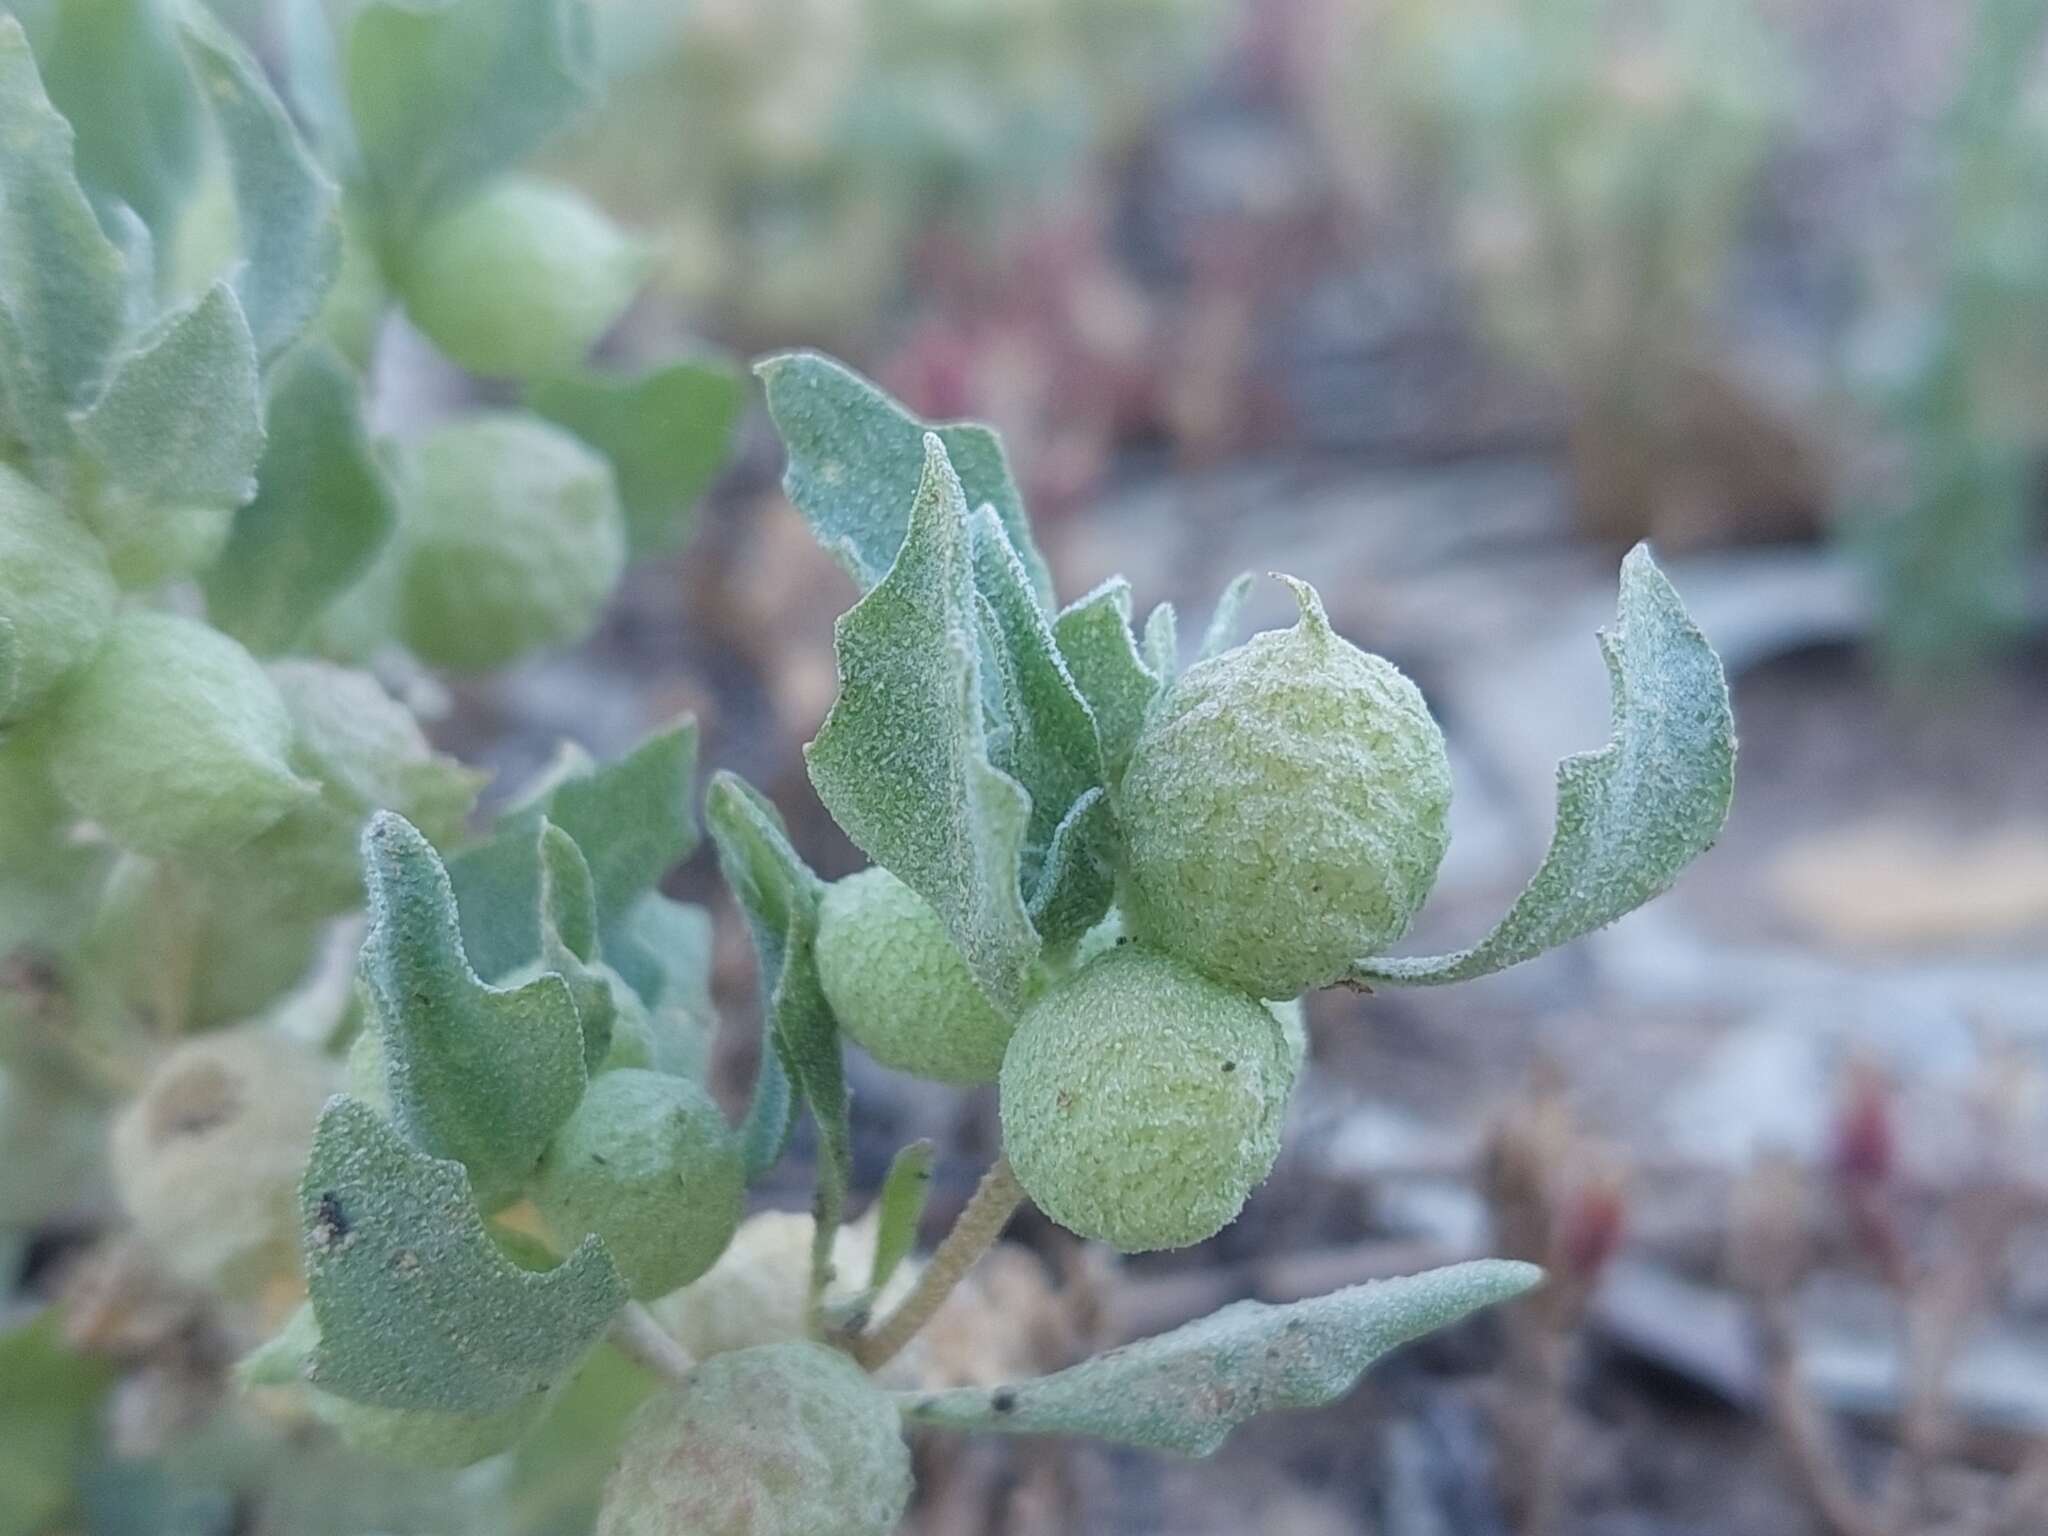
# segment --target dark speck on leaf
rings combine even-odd
[[[601,1155],[592,1153],[592,1161],[599,1166],[609,1166],[607,1159]]]
[[[317,1203],[315,1219],[310,1236],[314,1247],[325,1250],[345,1241],[351,1230],[351,1224],[337,1194],[331,1190],[322,1194]]]
[[[1221,1070],[1227,1074],[1235,1071],[1236,1067],[1235,1060],[1223,1062]]]
[[[995,1392],[991,1398],[991,1408],[998,1413],[1009,1413],[1015,1409],[1017,1402],[1017,1395],[1013,1390],[1003,1389]]]

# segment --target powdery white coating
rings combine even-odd
[[[719,1356],[700,1365],[680,1387],[649,1401],[635,1416],[596,1523],[595,1536],[892,1536],[907,1507],[912,1487],[910,1458],[894,1401],[843,1354],[822,1344],[800,1340]]]
[[[510,412],[479,414],[438,429],[418,444],[400,534],[397,618],[402,640],[426,661],[476,670],[504,664],[534,646],[578,640],[593,626],[625,566],[625,527],[610,465],[575,438],[533,417]]]
[[[533,1189],[534,1201],[565,1248],[592,1232],[603,1239],[633,1295],[644,1299],[669,1293],[707,1272],[732,1238],[743,1213],[745,1176],[740,1145],[714,1102],[697,1083],[651,1071],[626,1069],[600,1074],[544,1153]]]
[[[1260,997],[1287,998],[1334,982],[1357,960],[1399,938],[1429,891],[1447,845],[1451,778],[1444,740],[1418,689],[1389,662],[1356,649],[1334,633],[1312,589],[1295,583],[1303,614],[1293,629],[1265,633],[1184,673],[1145,725],[1124,780],[1118,809],[1127,840],[1128,910],[1133,932],[1233,987]]]
[[[97,654],[57,703],[50,738],[54,778],[71,806],[129,850],[159,856],[228,851],[249,841],[314,796],[315,787],[294,775],[286,760],[293,729],[284,703],[263,669],[239,643],[197,621],[166,613],[136,610],[118,616]]]
[[[1289,1047],[1278,1021],[1258,1002],[1209,980],[1170,956],[1133,943],[1114,948],[1056,986],[1025,1012],[1004,1063],[999,1081],[1004,1147],[1020,1183],[1046,1215],[1070,1230],[1129,1252],[1182,1247],[1202,1241],[1229,1223],[1274,1165],[1294,1074]]]
[[[105,555],[90,533],[38,487],[5,465],[0,463],[0,617],[13,631],[15,681],[10,698],[0,677],[0,724],[28,713],[59,680],[89,659],[112,618],[117,592]]]
[[[142,1092],[124,1108],[111,1129],[111,1162],[116,1190],[132,1223],[173,1274],[188,1283],[245,1295],[294,1272],[299,1239],[298,1186],[318,1114],[336,1076],[330,1061],[272,1031],[236,1030],[205,1035],[176,1047],[154,1070]]]
[[[876,865],[829,886],[822,904],[816,954],[820,979],[839,1024],[879,1062],[901,1071],[944,1082],[975,1083],[995,1080],[1013,1029],[980,991],[933,909],[895,875]]]
[[[508,175],[429,225],[407,252],[400,285],[410,318],[450,357],[474,373],[532,379],[573,370],[627,309],[649,268],[645,252],[585,199],[568,189],[525,177]]]

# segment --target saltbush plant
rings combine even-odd
[[[371,1],[339,39],[303,26],[288,52],[305,140],[248,55],[201,11],[132,3],[117,82],[83,67],[108,8],[55,3],[0,36],[0,442],[7,464],[0,645],[8,978],[0,1107],[113,1115],[112,1158],[135,1241],[236,1331],[271,1334],[241,1365],[248,1408],[328,1427],[358,1456],[438,1470],[347,1479],[340,1500],[312,1500],[319,1435],[259,1438],[261,1456],[160,1454],[154,1476],[273,1502],[288,1529],[573,1530],[626,1533],[890,1531],[911,1498],[906,1427],[1066,1435],[1203,1455],[1252,1412],[1333,1401],[1388,1349],[1537,1283],[1529,1265],[1480,1261],[1279,1308],[1250,1303],[1034,1381],[925,1391],[884,1374],[1024,1202],[1122,1251],[1189,1246],[1226,1226],[1274,1164],[1301,1059],[1296,993],[1319,986],[1441,985],[1501,969],[1609,922],[1662,891],[1719,832],[1731,789],[1733,738],[1722,669],[1644,550],[1624,562],[1618,623],[1602,639],[1614,696],[1614,740],[1560,766],[1557,834],[1533,881],[1490,935],[1446,956],[1391,956],[1442,858],[1449,787],[1441,738],[1415,686],[1338,637],[1305,583],[1296,627],[1238,643],[1236,582],[1184,674],[1168,608],[1136,630],[1121,580],[1061,606],[997,439],[978,425],[929,426],[822,356],[780,355],[758,365],[797,509],[862,590],[837,628],[838,699],[805,756],[812,787],[873,868],[830,888],[798,856],[774,807],[729,772],[712,776],[702,814],[759,958],[765,1036],[751,1102],[732,1124],[703,1090],[710,923],[657,886],[696,845],[693,729],[678,723],[612,764],[570,755],[484,827],[465,817],[478,785],[357,662],[418,686],[422,665],[485,666],[586,631],[627,554],[663,543],[731,420],[731,379],[689,361],[622,378],[583,364],[614,261],[583,210],[560,245],[526,193],[487,238],[460,222],[499,218],[504,175],[583,99],[585,16],[563,0]],[[929,1260],[909,1263],[931,1149],[906,1148],[881,1190],[866,1276],[840,1276],[853,1146],[842,1033],[903,1072],[999,1086],[1005,1151]],[[358,366],[376,293],[401,295],[429,334],[479,365],[551,370],[515,386],[522,405],[372,441]],[[45,1468],[92,1449],[106,1374],[38,1321],[0,1338],[0,1427],[35,1422],[37,1456],[0,1530],[40,1531],[71,1499]],[[746,1186],[780,1162],[802,1117],[814,1127],[814,1212],[800,1242],[738,1242]],[[781,1301],[748,1320],[777,1334],[693,1358],[692,1284]],[[576,251],[602,269],[573,297],[535,275]],[[351,986],[325,985],[316,954],[355,927]],[[462,282],[477,242],[494,249],[474,293],[426,295],[424,285]],[[477,317],[535,335],[503,352]],[[114,132],[114,113],[148,108],[149,134]]]

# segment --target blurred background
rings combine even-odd
[[[1201,1248],[1118,1263],[1027,1215],[990,1278],[1014,1338],[940,1337],[941,1369],[1041,1370],[1250,1295],[1275,1301],[1486,1252],[1541,1259],[1560,1277],[1541,1297],[1401,1355],[1337,1408],[1253,1424],[1203,1464],[1065,1443],[926,1441],[920,1536],[1243,1536],[2036,1536],[2048,1530],[2048,606],[2039,538],[2048,419],[2048,0],[602,0],[609,101],[547,163],[659,246],[658,280],[607,348],[626,361],[693,336],[742,356],[796,344],[833,350],[927,416],[978,416],[1002,429],[1065,600],[1118,571],[1194,633],[1237,571],[1287,570],[1317,583],[1341,631],[1414,675],[1446,728],[1458,781],[1452,855],[1412,943],[1451,948],[1492,923],[1546,846],[1556,758],[1604,740],[1608,694],[1593,631],[1611,617],[1619,555],[1646,537],[1730,670],[1742,747],[1729,832],[1668,899],[1568,950],[1454,991],[1311,997],[1312,1054],[1279,1170],[1237,1224]],[[822,874],[858,864],[805,783],[800,754],[833,698],[831,622],[855,594],[780,496],[780,451],[757,408],[686,549],[643,565],[588,645],[449,692],[436,739],[516,788],[568,737],[607,757],[683,707],[704,722],[705,756],[769,790]],[[918,1082],[854,1062],[862,1189],[909,1137],[939,1143],[938,1231],[996,1149],[995,1098]],[[703,850],[671,885],[719,907],[719,1085],[737,1103],[754,1070],[753,959]],[[394,421],[471,386],[397,329],[381,348],[377,399]],[[19,1114],[1,1123],[0,1184],[47,1179],[63,1143]],[[88,1174],[68,1224],[28,1235],[30,1269],[82,1251],[101,1212]],[[127,1408],[138,1427],[214,1372],[199,1344]],[[801,1209],[810,1190],[801,1147],[762,1198]],[[149,1508],[122,1530],[238,1530]],[[1252,613],[1284,624],[1291,599],[1262,582]],[[263,8],[225,6],[261,40]]]

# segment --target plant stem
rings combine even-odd
[[[984,1177],[910,1292],[897,1307],[854,1345],[853,1356],[864,1368],[873,1371],[893,1359],[939,1309],[976,1262],[989,1250],[1025,1197],[1006,1157],[999,1156]]]
[[[629,1300],[614,1320],[610,1332],[611,1341],[630,1359],[671,1383],[681,1384],[697,1364],[691,1354],[662,1327],[642,1303]]]

